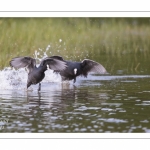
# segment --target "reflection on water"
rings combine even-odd
[[[139,75],[135,76],[134,75],[130,76],[105,76],[91,75],[87,78],[78,77],[77,83],[73,84],[72,82],[67,83],[55,82],[57,83],[49,82],[42,82],[42,90],[39,94],[37,91],[37,87],[32,86],[33,90],[27,92],[23,89],[19,90],[14,89],[2,90],[0,92],[0,116],[1,122],[0,127],[0,132],[52,132],[57,133],[62,132],[66,133],[67,132],[110,132],[150,132],[150,115],[150,95],[149,84],[150,76]],[[8,119],[8,122],[4,122],[4,119]]]

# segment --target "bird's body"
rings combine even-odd
[[[27,89],[30,85],[39,83],[44,79],[45,75],[45,73],[43,72],[45,72],[42,67],[37,68],[36,66],[34,69],[33,67],[33,71],[28,74],[27,87]]]
[[[76,77],[78,76],[82,76],[87,77],[87,76],[89,72],[93,72],[101,74],[106,74],[107,72],[105,68],[100,64],[92,60],[86,59],[85,58],[82,62],[68,61],[64,60],[62,57],[58,56],[52,56],[51,58],[57,59],[66,62],[67,66],[64,70],[60,71],[55,70],[54,72],[59,73],[61,76],[63,81],[66,80],[74,80],[74,84],[76,81]]]
[[[40,64],[39,67],[36,67],[36,60],[34,58],[28,57],[15,57],[17,58],[13,58],[10,62],[10,66],[14,67],[15,68],[19,68],[17,69],[21,68],[26,67],[28,71],[27,88],[31,86],[30,85],[39,83],[39,85],[38,92],[41,88],[41,86],[40,82],[44,79],[45,75],[45,71],[47,70],[47,64],[49,68],[53,70],[63,70],[67,67],[65,62],[63,61],[52,58],[46,57],[48,58],[43,59]]]
[[[81,68],[81,64],[78,62],[73,62],[67,61],[66,63],[68,67],[63,71],[60,71],[60,75],[61,75],[63,81],[66,80],[70,80],[74,79],[74,82],[76,82],[76,77],[80,75],[81,73],[82,75],[81,71],[82,72]],[[73,66],[76,65],[75,67]]]

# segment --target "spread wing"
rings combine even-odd
[[[48,57],[43,60],[42,61],[40,65],[41,66],[45,66],[46,65],[47,66],[48,65],[50,69],[54,70],[58,70],[56,71],[61,70],[59,71],[66,69],[67,65],[65,64],[67,63],[58,59],[55,59],[51,57]]]
[[[48,58],[58,59],[56,60],[66,61],[60,56],[52,56]]]
[[[86,75],[90,72],[93,72],[101,74],[106,74],[107,72],[105,68],[100,64],[92,60],[86,59],[84,59],[81,63],[83,74],[83,75],[88,76]]]
[[[26,67],[30,73],[32,70],[36,65],[36,60],[30,57],[17,57],[13,58],[10,62],[10,66],[13,67],[17,69]]]

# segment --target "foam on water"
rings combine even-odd
[[[28,74],[27,73],[24,68],[23,68],[16,70],[15,69],[10,67],[8,67],[4,68],[4,69],[0,71],[0,89],[16,89],[20,90],[22,89],[26,89],[27,79]],[[45,77],[42,82],[55,82],[59,83],[61,82],[61,78],[59,74],[57,74],[53,73],[53,70],[47,70],[45,73]]]
[[[23,89],[21,88],[25,87],[27,79],[27,74],[25,70],[25,69],[22,68],[18,70],[12,69],[9,67],[8,67],[4,68],[4,69],[0,71],[0,89]]]

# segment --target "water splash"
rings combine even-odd
[[[0,89],[23,89],[21,88],[25,87],[27,79],[27,71],[26,73],[25,69],[22,68],[18,70],[12,69],[9,67],[8,67],[4,68],[4,69],[0,71]]]
[[[0,70],[0,89],[5,89],[3,90],[8,89],[6,90],[10,89],[13,90],[11,89],[21,90],[26,89],[27,80],[28,74],[25,69],[26,68],[21,68],[16,70],[16,69],[10,67],[6,67],[2,70]],[[42,82],[48,82],[46,83],[51,82],[59,83],[61,82],[61,78],[59,74],[57,74],[53,73],[53,70],[48,69],[45,73],[45,77]],[[48,46],[44,52],[40,49],[38,52],[37,49],[33,55],[37,62],[38,63],[44,58],[48,56],[46,52],[49,50],[47,49],[51,47],[50,46],[49,44]],[[41,56],[40,52],[40,50],[43,54]],[[39,64],[36,65],[39,66]]]
[[[27,79],[27,75],[28,75],[24,68],[23,68],[16,70],[13,68],[13,69],[9,67],[8,67],[4,68],[4,69],[0,71],[0,89],[12,89],[21,90],[26,89]],[[59,74],[55,74],[54,75],[53,70],[47,70],[45,73],[45,77],[42,82],[49,83],[49,82],[54,83],[54,82],[57,83],[61,83],[61,78]],[[30,86],[33,87],[35,86]],[[38,86],[37,84],[36,86]]]

